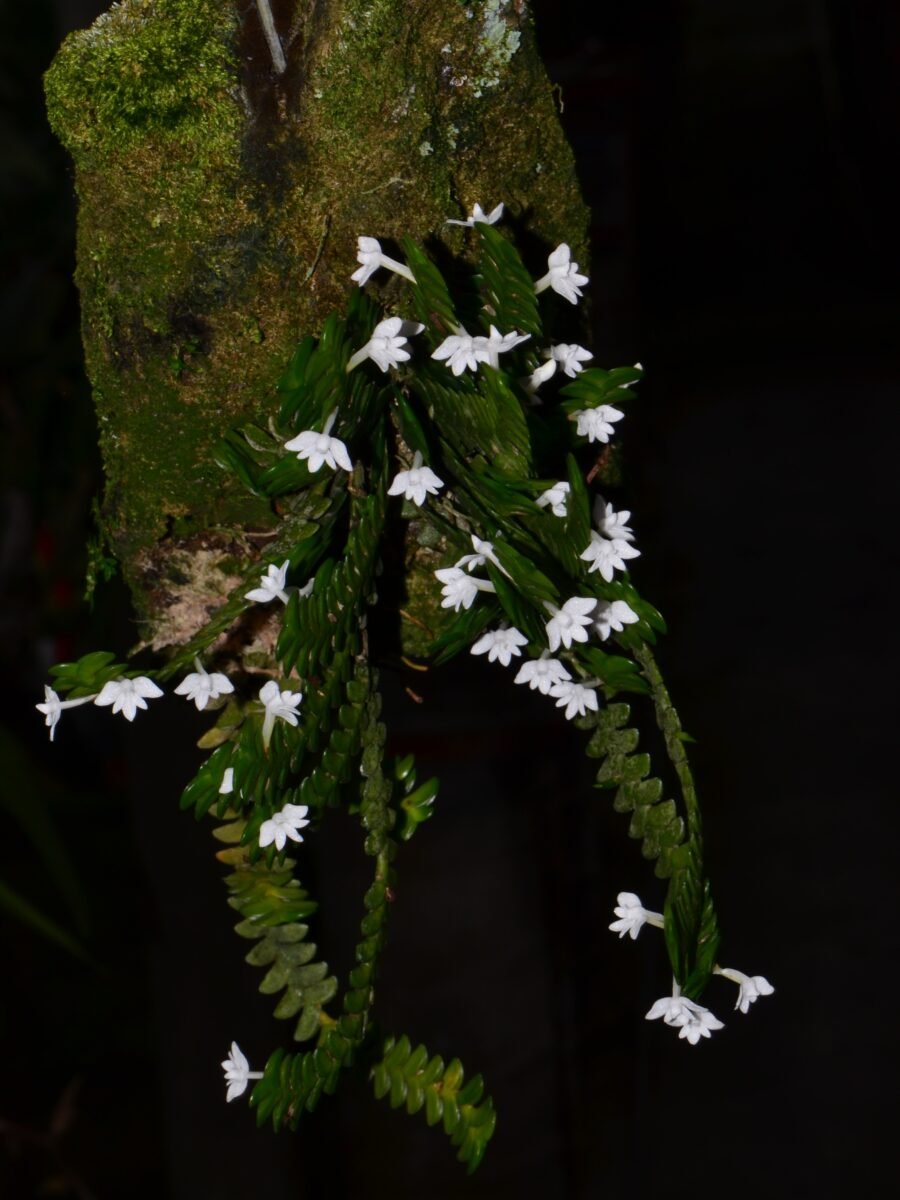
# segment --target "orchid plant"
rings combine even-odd
[[[597,786],[611,790],[616,811],[631,814],[628,830],[667,887],[661,912],[651,911],[631,892],[619,893],[611,930],[635,940],[644,925],[660,928],[673,976],[673,991],[648,1010],[693,1046],[724,1025],[700,1001],[715,974],[737,983],[739,1011],[773,990],[767,980],[718,965],[719,930],[704,865],[700,814],[682,728],[653,655],[664,620],[636,589],[628,567],[639,555],[628,513],[591,489],[599,478],[642,375],[641,364],[609,370],[587,366],[593,354],[574,342],[552,344],[545,335],[545,314],[565,315],[588,284],[564,243],[552,251],[537,281],[496,224],[504,209],[475,206],[462,225],[476,261],[469,293],[455,299],[434,262],[410,239],[401,243],[405,263],[384,254],[378,239],[361,236],[347,312],[331,315],[319,337],[303,339],[260,423],[226,433],[217,457],[255,495],[277,500],[282,525],[266,562],[248,561],[241,583],[203,629],[156,671],[134,672],[103,651],[55,668],[40,709],[53,736],[65,708],[92,702],[133,719],[173,676],[182,678],[173,691],[215,717],[199,745],[210,753],[182,795],[182,807],[214,816],[238,934],[253,943],[246,960],[267,970],[259,990],[279,996],[274,1015],[292,1021],[297,1050],[277,1048],[261,1071],[252,1071],[236,1043],[223,1064],[229,1102],[248,1089],[259,1121],[294,1128],[355,1062],[368,1070],[376,1094],[442,1125],[470,1171],[480,1163],[494,1128],[496,1112],[478,1074],[467,1081],[458,1059],[446,1064],[406,1037],[382,1039],[373,1024],[375,989],[386,932],[398,849],[433,813],[438,781],[418,782],[412,757],[386,759],[376,657],[367,624],[392,506],[422,554],[411,558],[431,607],[400,614],[416,626],[422,661],[435,668],[462,652],[477,656],[548,699],[547,720],[572,720],[587,736],[586,754],[599,761]],[[344,981],[331,974],[308,935],[316,904],[301,885],[289,849],[311,839],[337,805],[358,815],[372,868],[353,969]],[[268,670],[229,659],[229,631],[259,605],[278,636]],[[638,747],[640,714],[657,723],[668,760],[666,782]],[[382,267],[393,273],[391,313],[364,289]]]

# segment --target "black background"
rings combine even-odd
[[[698,1196],[882,1196],[896,1186],[896,854],[898,826],[894,766],[895,452],[892,437],[899,382],[897,273],[900,127],[900,11],[869,0],[729,0],[535,5],[539,35],[591,209],[596,362],[645,364],[640,402],[626,420],[626,496],[642,551],[633,576],[670,622],[660,656],[694,749],[727,964],[770,978],[777,991],[744,1016],[730,1013],[734,988],[718,980],[708,998],[727,1028],[693,1049],[642,1014],[669,986],[659,940],[619,941],[606,930],[617,890],[637,890],[652,908],[663,894],[603,793],[592,792],[580,740],[497,668],[463,662],[428,684],[421,709],[389,678],[387,705],[398,743],[443,780],[437,816],[404,851],[379,1007],[383,1023],[484,1074],[501,1117],[482,1169],[467,1181],[441,1134],[372,1100],[365,1082],[351,1080],[294,1136],[257,1132],[243,1100],[226,1107],[219,1062],[235,1037],[256,1066],[284,1037],[234,936],[207,830],[177,812],[177,792],[196,758],[182,712],[161,705],[129,727],[67,714],[51,753],[33,707],[52,661],[132,639],[123,593],[111,582],[90,612],[78,601],[91,498],[100,481],[72,287],[74,209],[68,164],[45,125],[39,78],[66,30],[90,22],[102,4],[0,0],[0,465],[0,670],[0,878],[81,938],[91,958],[85,965],[0,911],[0,1196],[358,1198]],[[334,967],[343,967],[366,871],[347,827],[335,828],[306,869],[323,901],[318,937]]]

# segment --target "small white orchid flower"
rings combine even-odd
[[[627,523],[631,516],[630,510],[616,511],[611,504],[598,494],[595,498],[593,509],[593,516],[600,532],[610,538],[616,538],[631,542],[635,539],[633,532]]]
[[[681,995],[679,986],[673,981],[672,997],[664,997],[654,1003],[644,1019],[650,1020],[662,1018],[665,1024],[679,1028],[679,1038],[685,1038],[694,1046],[702,1037],[709,1038],[712,1032],[725,1026],[708,1009]]]
[[[276,719],[282,719],[295,728],[299,723],[297,709],[302,699],[302,693],[279,689],[277,682],[270,680],[260,689],[259,699],[265,707],[265,714],[262,730],[263,745],[267,750]]]
[[[578,436],[586,436],[591,443],[596,440],[606,444],[615,431],[612,423],[624,418],[625,413],[609,405],[600,405],[593,408],[577,411],[571,414],[570,419],[575,419],[577,423],[576,430]]]
[[[462,556],[454,566],[465,567],[470,572],[478,567],[484,565],[485,561],[489,561],[502,572],[502,567],[493,550],[493,543],[480,539],[475,535],[471,536],[474,553]]]
[[[537,690],[544,695],[548,695],[554,685],[571,680],[571,675],[561,661],[551,658],[548,651],[544,651],[540,658],[527,661],[521,665],[514,680],[515,683],[527,684],[531,690]]]
[[[267,603],[276,598],[287,604],[289,598],[285,589],[288,570],[290,565],[289,560],[285,560],[279,567],[274,564],[267,565],[266,571],[260,578],[260,586],[244,594],[244,598],[257,603]]]
[[[594,597],[572,597],[564,603],[561,610],[548,601],[544,601],[544,605],[551,614],[551,620],[545,625],[550,650],[554,652],[562,645],[566,648],[570,648],[573,642],[586,642],[590,639],[586,628],[592,624],[592,618],[589,614],[594,610],[597,602]]]
[[[447,336],[432,354],[432,360],[445,361],[455,376],[459,376],[467,369],[476,372],[480,362],[486,360],[478,354],[478,342],[486,339],[472,337],[463,327],[459,325],[456,334]]]
[[[549,695],[557,700],[556,708],[565,708],[565,719],[570,720],[577,716],[585,716],[587,710],[598,711],[598,698],[595,690],[580,683],[562,681],[554,684],[550,689]]]
[[[562,343],[551,346],[549,350],[544,352],[554,363],[558,363],[561,370],[570,378],[574,378],[583,371],[582,363],[590,360],[594,357],[591,352],[577,344],[569,344]]]
[[[189,700],[194,702],[198,710],[205,709],[210,699],[214,700],[225,694],[233,693],[234,689],[233,685],[225,675],[217,672],[208,673],[202,665],[199,658],[194,658],[196,673],[189,674],[174,690],[176,694],[185,695]]]
[[[224,1071],[227,1086],[226,1101],[229,1102],[243,1094],[246,1090],[249,1080],[263,1078],[263,1072],[250,1071],[248,1061],[238,1046],[236,1042],[232,1042],[229,1056],[221,1065]]]
[[[369,357],[383,372],[387,372],[389,368],[409,360],[411,356],[407,349],[409,337],[417,335],[425,328],[424,324],[404,320],[399,317],[392,317],[382,321],[376,325],[368,342],[353,354],[346,365],[346,371],[350,372]]]
[[[604,642],[609,638],[611,632],[623,632],[624,626],[638,622],[640,618],[625,601],[617,600],[610,602],[600,600],[595,614],[594,630]]]
[[[563,242],[548,257],[549,272],[535,283],[535,293],[539,294],[549,287],[573,304],[577,304],[582,295],[581,286],[589,282],[589,277],[578,274],[578,263],[571,261],[570,247]]]
[[[44,702],[35,705],[36,709],[45,716],[45,725],[49,730],[49,740],[54,741],[55,729],[61,717],[62,710],[79,706],[94,701],[97,697],[93,695],[62,701],[55,690],[47,685],[44,685]]]
[[[308,806],[286,803],[278,813],[261,824],[259,832],[259,847],[266,847],[274,842],[278,851],[283,851],[287,838],[299,844],[304,840],[299,830],[310,824],[307,818]]]
[[[591,531],[591,541],[587,548],[580,555],[581,559],[589,563],[588,573],[598,570],[605,582],[612,582],[614,570],[627,570],[625,561],[640,556],[640,552],[627,541],[620,538],[607,538],[595,531]]]
[[[327,419],[321,433],[311,430],[304,431],[283,445],[286,450],[297,452],[298,460],[308,460],[309,471],[315,474],[324,464],[336,471],[340,467],[351,472],[353,468],[345,443],[339,439],[329,436],[339,411],[335,409]]]
[[[388,490],[389,495],[403,495],[405,499],[411,500],[418,506],[423,506],[427,494],[436,495],[445,483],[428,467],[423,465],[423,457],[420,451],[416,451],[411,469],[397,473]]]
[[[442,584],[442,608],[453,608],[457,613],[461,608],[470,609],[479,591],[496,592],[492,582],[475,578],[457,566],[435,570],[436,577]]]
[[[527,645],[528,639],[514,627],[510,627],[487,632],[472,646],[470,651],[473,655],[488,654],[488,661],[498,661],[504,666],[510,666],[512,656],[521,657],[521,647]]]
[[[472,211],[467,220],[451,219],[446,219],[446,223],[472,228],[477,223],[481,223],[492,225],[496,223],[502,216],[504,209],[504,204],[501,202],[486,216],[479,203],[475,203]]]
[[[233,793],[234,789],[234,767],[227,767],[224,772],[222,780],[218,790],[218,794],[225,795]]]
[[[747,1014],[751,1006],[759,997],[773,994],[775,990],[765,977],[759,976],[748,976],[738,970],[729,968],[722,968],[715,966],[712,972],[730,980],[739,986],[738,998],[735,1004],[735,1009],[739,1009],[742,1013]]]
[[[564,518],[567,514],[567,501],[571,490],[569,482],[561,481],[554,484],[537,498],[536,502],[541,508],[549,505],[553,516]]]
[[[632,940],[636,940],[641,929],[645,923],[659,928],[664,928],[664,918],[662,914],[645,909],[642,905],[640,899],[635,893],[623,892],[617,895],[617,905],[614,910],[615,916],[619,919],[609,924],[609,929],[619,934],[620,939],[629,934]]]
[[[519,344],[530,338],[531,334],[520,334],[515,330],[503,336],[491,323],[488,337],[480,336],[473,338],[477,360],[499,370],[499,355],[509,351]]]
[[[360,235],[357,240],[358,244],[357,261],[363,264],[350,276],[361,288],[376,271],[383,267],[403,277],[412,283],[416,282],[413,274],[407,266],[383,254],[378,239]]]
[[[146,677],[127,678],[123,677],[117,680],[107,682],[93,701],[98,706],[112,706],[112,713],[121,712],[129,722],[133,721],[138,709],[147,710],[147,699],[161,697],[164,693],[152,680]]]
[[[526,391],[533,396],[542,384],[548,381],[555,374],[557,367],[557,362],[551,358],[533,371],[530,377],[523,381]],[[540,404],[539,400],[536,398],[531,402],[534,404]]]

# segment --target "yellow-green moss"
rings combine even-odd
[[[264,527],[277,519],[267,506],[246,496],[213,462],[212,448],[224,429],[272,405],[274,386],[299,336],[319,330],[329,310],[346,303],[358,235],[426,237],[448,233],[442,222],[478,201],[489,206],[502,200],[550,243],[566,239],[584,262],[587,220],[572,166],[522,0],[333,0],[324,9],[298,5],[286,76],[278,81],[246,57],[256,9],[230,0],[124,0],[87,30],[67,38],[46,78],[51,124],[74,158],[80,206],[77,279],[81,293],[86,360],[94,387],[107,480],[104,522],[142,613],[157,627],[192,582],[182,580],[186,548],[200,535],[211,555],[230,546],[234,526]]]

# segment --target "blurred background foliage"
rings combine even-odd
[[[387,681],[399,749],[415,751],[422,774],[443,777],[435,818],[405,852],[383,1003],[401,1028],[423,1025],[483,1068],[502,1117],[481,1174],[465,1182],[440,1140],[370,1106],[365,1086],[314,1118],[305,1137],[258,1136],[239,1104],[226,1108],[218,1063],[234,1036],[257,1062],[280,1038],[241,962],[207,836],[176,810],[196,734],[182,714],[148,713],[133,728],[83,708],[67,713],[51,749],[35,709],[50,665],[100,646],[123,652],[133,639],[126,598],[114,577],[83,602],[93,500],[102,488],[89,390],[82,373],[73,269],[75,209],[67,160],[45,124],[40,78],[63,35],[107,7],[91,0],[0,0],[0,877],[0,1196],[7,1197],[382,1197],[556,1197],[693,1196],[680,1115],[690,1110],[689,1161],[703,1141],[703,1172],[749,1200],[763,1181],[778,1194],[870,1195],[884,1163],[893,1085],[882,1065],[897,1047],[890,982],[869,982],[897,958],[893,849],[900,831],[883,754],[893,739],[883,660],[897,554],[885,555],[877,518],[896,504],[893,453],[885,436],[897,398],[900,15],[876,0],[638,0],[628,5],[536,0],[538,30],[592,209],[594,348],[598,363],[644,361],[647,382],[625,435],[627,495],[643,553],[634,574],[674,630],[661,649],[672,692],[693,734],[728,963],[770,976],[779,993],[696,1053],[641,1021],[648,1002],[666,990],[654,946],[621,947],[604,929],[616,890],[652,888],[616,817],[592,799],[578,740],[479,663],[423,683],[422,709]],[[361,869],[337,833],[324,838],[306,876],[324,901],[321,940],[338,970],[357,914],[342,907],[340,882]]]

